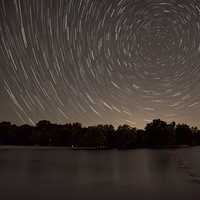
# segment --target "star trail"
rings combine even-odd
[[[139,127],[156,118],[172,121],[184,122],[200,126],[198,120],[200,112],[200,0],[79,0],[0,0],[0,121],[7,120],[19,124],[25,123],[33,124],[42,119],[47,119],[57,123],[64,123],[78,121],[86,125],[104,123],[110,123],[115,125],[126,124]]]

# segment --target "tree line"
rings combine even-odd
[[[196,127],[191,127],[186,124],[177,124],[174,122],[168,123],[159,119],[155,119],[150,123],[146,124],[144,130],[131,127],[128,125],[121,125],[116,129],[111,125],[100,125],[94,126],[84,127],[79,123],[69,123],[62,125],[52,123],[46,120],[39,121],[35,126],[26,125],[18,126],[14,125],[9,122],[0,122],[0,145],[28,145],[51,146],[66,146],[76,148],[86,147],[95,148],[109,148],[107,149],[115,148],[122,149],[137,148],[150,147],[148,148],[165,147],[170,147],[181,145],[200,145],[200,130]]]

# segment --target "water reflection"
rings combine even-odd
[[[106,151],[73,151],[61,149],[46,149],[42,150],[32,149],[20,149],[0,150],[0,191],[1,199],[23,199],[21,200],[30,199],[99,199],[160,199],[191,199],[191,194],[195,200],[200,198],[200,163],[199,159],[200,153],[199,148],[193,148],[189,149],[167,150],[144,150],[118,151],[114,150]]]

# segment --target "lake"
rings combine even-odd
[[[159,199],[166,200],[170,199],[195,200],[200,199],[200,148],[196,147],[179,149],[165,149],[159,150],[141,149],[121,151],[117,150],[87,151],[88,150],[75,151],[63,148],[55,148],[25,147],[21,148],[17,147],[0,147],[0,198],[3,200],[21,199],[19,200],[60,200],[64,199],[68,200],[75,199],[99,200],[106,199],[149,199]]]

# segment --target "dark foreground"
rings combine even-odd
[[[27,125],[17,126],[8,122],[0,122],[0,145],[36,146],[54,146],[73,147],[73,149],[85,149],[86,146],[89,149],[124,149],[147,148],[152,148],[181,147],[184,145],[189,146],[196,146],[200,145],[200,130],[196,127],[191,127],[186,124],[177,124],[174,122],[168,123],[159,119],[156,119],[146,125],[144,130],[124,125],[120,126],[116,129],[111,125],[101,125],[84,127],[79,123],[69,123],[61,125],[52,123],[45,120],[40,121],[34,126]]]
[[[14,199],[27,200],[41,200],[45,199],[49,200],[76,199],[98,200],[107,199],[151,199],[174,200],[178,199],[187,200],[200,200],[200,148],[196,147],[177,149],[168,149],[158,150],[140,149],[124,151],[111,150],[107,151],[72,151],[66,148],[42,147],[8,147],[0,146],[0,196],[2,200],[10,200]]]

